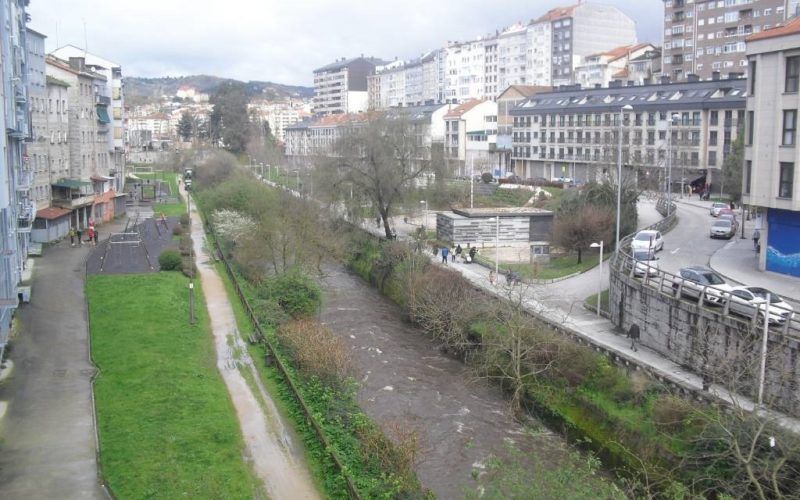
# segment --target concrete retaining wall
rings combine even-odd
[[[673,297],[650,286],[645,286],[640,280],[611,270],[609,305],[612,321],[625,331],[634,323],[640,327],[640,342],[671,360],[699,374],[706,374],[710,383],[726,386],[733,391],[755,399],[758,388],[762,334],[762,326],[723,315],[721,310],[716,310]],[[764,401],[795,417],[800,416],[800,340],[785,336],[777,329],[771,329],[768,341]]]

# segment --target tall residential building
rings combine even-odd
[[[446,82],[445,99],[449,102],[465,102],[471,99],[483,98],[486,94],[487,55],[492,62],[489,67],[496,65],[494,47],[496,50],[496,42],[490,43],[488,54],[485,40],[483,38],[465,42],[449,42],[445,49],[446,73]]]
[[[743,203],[755,207],[759,213],[754,226],[760,226],[761,249],[757,259],[758,269],[800,276],[800,181],[797,171],[800,160],[800,143],[797,126],[800,107],[800,18],[795,18],[784,25],[747,37],[747,54],[750,70],[747,101],[747,127],[745,139],[745,164],[743,170]]]
[[[497,131],[497,103],[490,100],[473,99],[449,110],[444,116],[445,127],[444,140],[444,158],[449,171],[462,176],[473,173],[490,172],[494,175],[498,175],[500,167],[500,156],[496,152]]]
[[[26,25],[27,19],[25,8],[28,0],[0,0],[1,15],[4,22],[0,23],[0,71],[2,75],[0,114],[4,123],[3,131],[0,135],[0,149],[3,153],[0,157],[0,244],[0,360],[7,343],[13,313],[18,304],[18,287],[27,262],[28,245],[36,210],[31,197],[32,173],[25,159],[27,155],[25,141],[30,138],[30,114],[27,82],[29,73],[26,41],[27,35]]]
[[[526,85],[530,80],[528,66],[528,25],[521,23],[517,23],[501,32],[497,37],[498,55],[496,62],[497,68],[497,82],[487,82],[487,95],[498,96],[503,90],[512,85]]]
[[[665,189],[665,180],[671,177],[673,189],[677,191],[686,184],[699,185],[711,184],[713,190],[718,193],[722,182],[719,170],[731,150],[744,115],[746,81],[742,79],[699,81],[694,78],[688,82],[635,86],[625,86],[617,81],[608,88],[574,89],[537,93],[512,109],[512,160],[514,172],[524,178],[544,177],[548,179],[569,178],[582,182],[597,180],[616,167],[621,137],[623,146],[622,158],[625,167],[639,173],[639,183],[649,189]],[[622,108],[629,105],[632,109],[623,113]]]
[[[319,116],[366,111],[368,107],[368,94],[367,77],[375,72],[376,65],[384,65],[384,61],[372,57],[366,58],[364,56],[350,59],[342,59],[314,70],[314,114]]]
[[[444,83],[445,65],[443,50],[435,50],[424,54],[418,58],[407,61],[394,61],[385,65],[377,66],[375,74],[368,76],[369,109],[375,110],[403,106],[419,106],[444,102],[445,87]]]
[[[123,77],[121,64],[114,62],[88,52],[81,48],[71,45],[67,45],[53,51],[52,55],[68,62],[72,58],[83,58],[86,67],[93,72],[105,77],[105,90],[97,92],[101,97],[98,103],[97,113],[103,112],[102,105],[105,105],[107,117],[100,117],[103,119],[108,118],[108,131],[105,135],[108,147],[111,163],[109,173],[115,177],[115,190],[121,193],[124,186],[124,175],[125,155],[127,147],[126,140],[127,135],[126,126]]]
[[[38,210],[50,206],[50,166],[48,120],[49,114],[52,104],[48,106],[47,84],[45,66],[45,42],[46,36],[28,28],[26,38],[28,61],[28,94],[30,105],[31,129],[31,140],[27,145],[26,162],[33,175],[32,197]]]
[[[783,0],[712,0],[708,1],[678,0],[664,0],[664,16],[663,73],[674,79],[684,78],[688,73],[696,74],[705,79],[711,78],[713,71],[720,71],[724,78],[730,73],[747,74],[747,59],[745,53],[745,37],[773,27],[787,18],[787,2]],[[790,10],[793,2],[788,2]]]
[[[550,22],[552,37],[551,58],[551,77],[553,86],[566,85],[574,83],[574,69],[581,64],[587,56],[621,46],[637,44],[636,26],[634,21],[616,7],[592,3],[580,3],[573,6],[556,8],[549,11],[543,16],[536,20],[536,23]]]

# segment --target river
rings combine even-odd
[[[570,451],[562,437],[533,422],[537,432],[529,432],[509,415],[507,402],[497,388],[475,378],[470,369],[460,362],[440,353],[438,346],[419,329],[404,321],[400,308],[352,273],[337,267],[328,267],[323,283],[325,295],[321,320],[351,348],[361,385],[358,394],[360,406],[378,423],[385,424],[398,421],[418,432],[419,450],[416,472],[424,487],[433,491],[438,498],[462,498],[466,490],[478,487],[475,476],[479,477],[490,457],[504,455],[507,442],[529,454],[534,453],[541,463],[557,462]]]

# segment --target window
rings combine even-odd
[[[800,81],[800,56],[796,56],[792,57],[786,57],[785,92],[798,92],[798,84]]]
[[[750,67],[749,84],[750,82],[750,95],[755,95],[756,72],[757,64],[755,60],[754,60],[749,63]]]
[[[708,154],[708,166],[716,166],[716,151],[709,151]]]
[[[747,126],[747,145],[753,145],[754,127],[754,111],[748,111]]]
[[[793,146],[795,145],[797,118],[797,110],[783,110],[783,127],[782,146]]]
[[[751,189],[752,167],[752,161],[746,160],[745,170],[745,174],[744,193],[749,194]]]
[[[770,8],[765,8],[763,11],[763,15],[766,16],[768,16],[772,14],[772,9]]]
[[[793,183],[793,176],[794,162],[780,162],[780,169],[779,184],[778,197],[792,199]]]
[[[710,132],[709,141],[709,145],[712,146],[716,146],[717,144],[718,136],[718,132],[716,131],[712,131]]]

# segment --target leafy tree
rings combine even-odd
[[[740,126],[738,132],[736,140],[733,142],[731,152],[725,159],[722,166],[722,180],[726,194],[728,194],[733,201],[737,201],[741,200],[743,179],[742,170],[744,159],[744,135],[745,133],[744,126]]]
[[[177,130],[178,134],[184,142],[189,141],[193,134],[194,122],[191,116],[188,112],[184,111],[182,114],[177,126]]]
[[[250,122],[247,108],[248,102],[245,85],[239,82],[227,81],[220,85],[215,94],[211,97],[210,101],[213,107],[210,117],[210,132],[212,140],[219,141],[226,149],[235,154],[240,154],[244,152],[249,139],[250,131]]]
[[[585,205],[573,213],[558,214],[554,226],[554,240],[559,246],[577,253],[578,263],[582,263],[582,252],[594,242],[603,240],[606,245],[613,239],[613,230],[615,222],[614,214],[605,207],[592,205]]]
[[[402,115],[387,116],[380,114],[373,114],[363,123],[354,124],[335,144],[331,173],[335,178],[326,183],[339,197],[344,198],[348,186],[352,186],[354,191],[368,199],[383,221],[386,238],[391,238],[391,229],[389,221],[395,207],[413,187],[413,181],[429,169],[430,161],[424,146],[418,139],[417,133],[412,122]],[[320,166],[324,169],[330,166]]]

